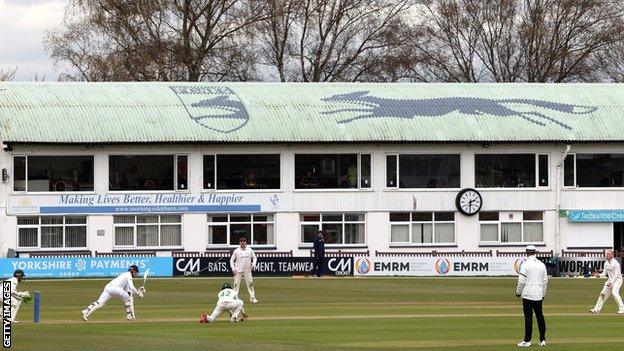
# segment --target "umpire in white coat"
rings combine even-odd
[[[526,261],[522,264],[519,273],[516,294],[517,297],[522,297],[525,323],[525,333],[523,341],[516,345],[520,347],[527,347],[531,346],[532,332],[532,320],[533,312],[535,313],[540,335],[540,346],[546,346],[545,336],[546,330],[546,325],[542,309],[542,303],[546,293],[548,280],[546,268],[544,264],[536,258],[536,249],[534,245],[530,245],[525,248],[528,256]]]

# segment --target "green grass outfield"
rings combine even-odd
[[[516,350],[523,333],[523,320],[520,301],[515,296],[515,278],[329,278],[325,279],[259,278],[255,279],[258,304],[245,303],[251,320],[231,325],[223,315],[218,322],[211,324],[198,324],[200,312],[212,312],[219,287],[227,279],[177,278],[173,279],[149,279],[147,297],[136,301],[137,321],[126,322],[123,304],[118,300],[111,300],[107,306],[92,315],[89,322],[81,322],[80,311],[101,293],[106,280],[88,280],[24,281],[20,290],[42,291],[41,325],[32,324],[33,305],[22,305],[18,318],[23,322],[13,327],[13,350],[48,350],[174,350],[178,351],[203,350],[440,350]],[[616,315],[617,306],[611,298],[600,316],[589,314],[586,310],[594,305],[604,279],[551,279],[545,304],[548,350],[586,350],[617,349],[624,341],[624,316]],[[247,301],[247,292],[243,286],[241,296]],[[537,326],[535,325],[534,343],[537,338]]]

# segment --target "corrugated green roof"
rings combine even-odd
[[[152,142],[275,142],[464,141],[473,142],[494,141],[624,141],[624,84],[516,84],[308,83],[22,83],[0,83],[0,119],[2,126],[0,137],[5,142],[75,143]]]

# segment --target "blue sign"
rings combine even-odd
[[[64,278],[87,277],[114,277],[122,273],[127,271],[129,266],[134,264],[138,266],[140,271],[139,275],[149,268],[150,269],[149,276],[153,276],[168,277],[172,276],[173,266],[173,257],[87,257],[83,258],[4,258],[0,259],[0,275],[5,278],[11,277],[16,269],[23,269],[27,278]]]
[[[568,221],[571,222],[624,222],[624,210],[568,210]]]

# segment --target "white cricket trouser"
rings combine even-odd
[[[253,283],[252,273],[249,271],[245,272],[237,272],[234,276],[234,284],[233,289],[237,295],[238,296],[241,279],[241,276],[244,276],[247,288],[250,298],[251,299],[255,299],[255,293]]]
[[[124,303],[130,301],[130,295],[125,290],[120,287],[107,285],[97,301],[101,305],[103,305],[109,300],[113,297],[117,297],[124,301]]]
[[[608,287],[606,282],[599,296],[596,304],[594,310],[599,312],[602,308],[606,300],[612,295],[618,306],[620,311],[624,311],[624,304],[620,295],[619,291],[622,285],[622,279],[620,279],[610,287]]]
[[[15,322],[17,314],[22,302],[22,300],[17,298],[13,296],[11,296],[11,322]]]
[[[230,301],[217,303],[217,304],[211,315],[207,317],[208,322],[211,323],[215,321],[224,311],[229,311],[232,313],[231,317],[231,321],[236,319],[241,312],[244,312],[244,302],[238,298],[237,300]]]

